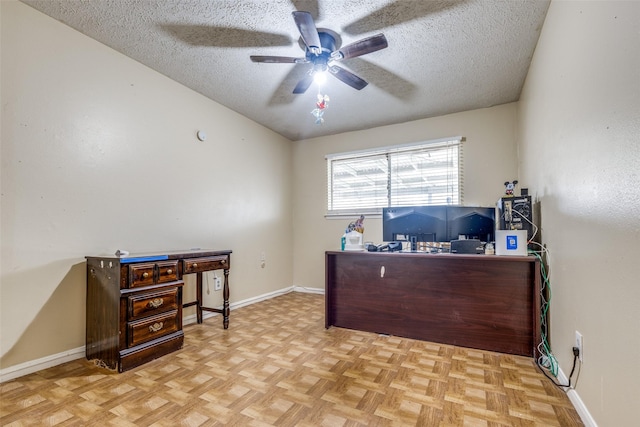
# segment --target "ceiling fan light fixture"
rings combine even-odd
[[[327,71],[325,70],[321,70],[323,71],[318,71],[313,74],[314,81],[317,85],[321,86],[326,82],[327,76]]]

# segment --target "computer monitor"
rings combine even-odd
[[[411,249],[415,251],[417,242],[448,242],[452,240],[458,240],[462,235],[466,239],[477,239],[484,242],[490,242],[495,240],[495,207],[489,207],[439,205],[435,206],[412,206],[383,208],[383,242],[400,241],[411,242]]]
[[[444,242],[448,241],[447,227],[447,206],[409,206],[407,207],[397,207],[383,208],[383,239],[385,242],[398,241],[404,241],[411,242],[412,250],[416,250],[416,242]]]
[[[458,240],[460,235],[467,239],[477,239],[484,242],[490,242],[495,240],[495,208],[491,207],[452,206],[449,206],[447,212],[447,223],[449,240]]]

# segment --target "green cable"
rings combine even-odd
[[[540,262],[541,275],[543,279],[544,286],[541,290],[541,297],[544,290],[546,287],[548,294],[548,299],[543,299],[544,303],[542,304],[541,321],[541,326],[544,326],[541,331],[541,345],[542,347],[541,352],[547,359],[549,366],[545,367],[550,371],[553,376],[557,378],[558,372],[558,362],[554,355],[552,354],[545,330],[547,326],[546,320],[551,301],[551,288],[549,278],[547,274],[542,256],[537,252],[533,250],[529,252],[534,254]]]

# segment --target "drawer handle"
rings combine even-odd
[[[172,269],[168,269],[166,273],[169,275],[173,273]]]
[[[148,302],[148,307],[151,308],[157,308],[163,305],[163,298],[156,298]]]
[[[192,268],[197,268],[198,266],[198,264],[197,263],[193,263],[192,266]]]
[[[221,264],[224,264],[222,265],[226,264],[226,260],[224,259],[223,259],[221,260]]]
[[[149,331],[152,332],[156,332],[160,331],[163,327],[163,322],[157,322],[152,325],[149,326]]]
[[[144,272],[142,276],[145,280],[146,279],[149,277],[149,273],[148,272]]]

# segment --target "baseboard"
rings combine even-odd
[[[239,308],[253,304],[263,301],[295,291],[295,288],[292,286],[250,298],[240,301],[230,303],[230,310],[232,311]],[[183,325],[187,325],[191,324],[196,323],[197,317],[195,313],[191,315],[183,317]],[[211,312],[203,312],[203,320],[216,316],[220,315],[219,313]],[[222,305],[214,308],[222,309]]]
[[[77,348],[31,361],[26,362],[3,369],[0,369],[0,383],[4,382],[42,370],[85,357],[85,346]],[[320,293],[324,294],[324,289],[299,287],[292,286],[236,302],[230,303],[230,310],[232,310],[266,300],[292,292]],[[194,314],[183,318],[183,325],[196,323],[196,315]],[[218,316],[218,313],[207,312],[203,312],[203,319],[207,319],[214,316]]]
[[[0,369],[0,384],[10,380],[29,374],[52,367],[71,361],[85,357],[85,346],[77,348],[31,361],[26,362],[4,369]]]
[[[598,427],[596,422],[581,399],[577,391],[573,388],[566,392],[569,399],[578,413],[585,427]],[[562,370],[559,367],[557,378],[561,384],[568,384],[568,379]]]
[[[294,286],[293,289],[294,292],[320,294],[324,295],[325,293],[325,289],[323,288],[314,288],[304,287]]]

